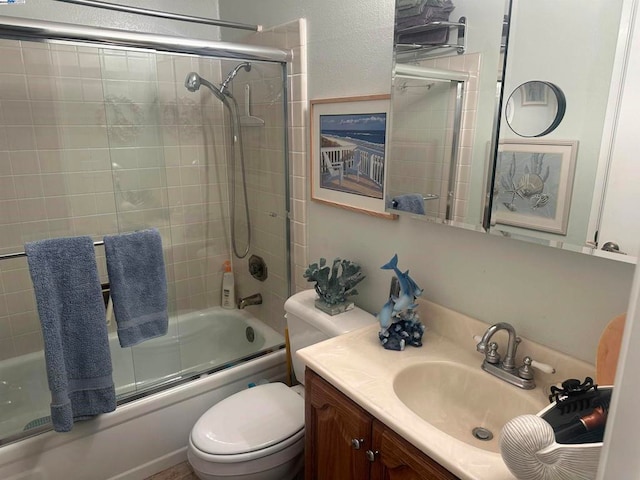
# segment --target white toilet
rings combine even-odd
[[[201,416],[191,431],[188,449],[188,459],[196,474],[201,480],[293,480],[303,467],[304,430],[304,409],[303,390],[299,387],[288,388],[284,383],[268,383],[241,391],[216,404]],[[315,290],[307,290],[294,295],[286,301],[285,307],[295,373],[298,381],[304,382],[304,365],[296,359],[295,353],[298,349],[376,322],[375,317],[357,307],[340,315],[330,316],[314,307],[316,295]]]

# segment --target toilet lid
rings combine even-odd
[[[192,429],[191,440],[195,447],[202,451],[210,454],[225,455],[241,454],[263,449],[284,441],[304,428],[304,399],[282,383],[269,383],[244,390],[229,397],[216,404],[203,414]]]

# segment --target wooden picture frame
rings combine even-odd
[[[499,143],[496,165],[494,200],[494,217],[497,223],[553,233],[566,236],[570,209],[578,141],[534,140],[504,140]]]
[[[310,164],[311,200],[350,210],[390,219],[398,217],[385,212],[386,164],[388,144],[390,95],[372,95],[355,97],[319,99],[310,101]]]

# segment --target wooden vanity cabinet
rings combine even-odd
[[[458,480],[455,476],[379,421],[311,370],[307,368],[305,376],[305,420],[306,424],[305,441],[305,480]]]

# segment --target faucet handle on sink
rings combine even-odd
[[[533,372],[532,367],[536,368],[547,374],[551,374],[555,373],[555,368],[550,365],[540,362],[533,360],[529,356],[525,356],[523,360],[523,364],[518,370],[518,375],[520,378],[532,380],[533,378]]]
[[[486,351],[485,356],[486,361],[491,364],[498,365],[500,361],[500,354],[496,351],[498,350],[498,346],[496,342],[490,342],[488,346],[488,351]]]
[[[551,365],[536,361],[537,360],[531,360],[531,366],[532,366],[540,370],[545,373],[550,374],[555,374],[556,372],[555,368]]]

